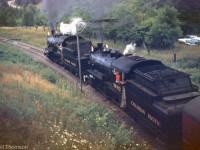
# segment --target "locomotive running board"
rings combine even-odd
[[[177,95],[167,96],[168,97],[163,97],[163,99],[165,102],[176,101],[185,99],[190,98],[194,98],[198,96],[200,96],[200,93],[196,92],[189,92],[191,93],[186,93]]]
[[[88,72],[100,80],[105,80],[105,78],[106,74],[102,74],[104,73],[97,71],[99,70],[93,70],[89,69]]]

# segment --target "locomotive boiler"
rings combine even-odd
[[[96,45],[98,46],[93,46],[91,41],[87,40],[80,36],[79,37],[79,41],[81,56],[82,76],[83,80],[99,91],[109,99],[111,100],[125,111],[136,120],[139,124],[160,136],[167,145],[168,149],[173,150],[177,150],[182,149],[182,110],[186,104],[200,95],[197,86],[193,85],[188,74],[165,66],[161,61],[146,59],[140,56],[124,55],[116,49],[104,47],[101,42]],[[53,34],[47,37],[47,47],[44,52],[47,57],[63,66],[68,70],[77,75],[79,74],[77,47],[77,36],[71,35]]]
[[[112,65],[115,60],[123,56],[122,55],[118,50],[106,48],[102,50],[101,49],[93,52],[90,55],[91,64],[91,68],[88,71],[88,77],[89,82],[94,88],[98,90],[103,94],[109,99],[111,99],[118,104],[121,100],[122,91],[122,87],[118,82],[117,84],[116,79]]]

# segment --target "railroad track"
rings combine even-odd
[[[94,90],[94,89],[87,85],[83,85],[83,92],[89,97],[95,99],[99,102],[104,106],[110,109],[118,120],[125,122],[128,127],[132,127],[137,132],[138,136],[138,141],[146,139],[150,143],[153,145],[154,149],[161,149],[161,146],[163,149],[163,144],[161,141],[157,140],[156,141],[152,140],[149,134],[143,132],[133,120],[130,116],[127,115],[127,114],[114,104],[106,99],[104,96]],[[35,59],[54,70],[60,74],[70,82],[73,84],[78,85],[79,81],[79,79],[68,71],[64,69],[64,68],[48,59],[43,53],[44,50],[33,46],[28,44],[26,44],[17,40],[13,40],[5,38],[0,38],[0,42],[2,42],[10,44],[20,48],[25,52],[32,55]]]
[[[46,56],[44,56],[43,52],[44,50],[28,44],[15,40],[13,40],[5,38],[0,38],[0,42],[2,42],[10,44],[20,48],[25,52],[32,55],[36,60],[40,62],[54,70],[60,74],[65,78],[69,80],[72,84],[76,84],[77,86],[78,82],[78,78],[77,78],[69,72],[62,67],[48,59]]]
[[[37,55],[39,55],[44,58],[46,57],[43,55],[43,49],[38,48],[28,44],[26,44],[16,40],[13,40],[5,38],[0,38],[0,41],[5,42],[10,44],[21,48]]]

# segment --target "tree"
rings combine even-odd
[[[171,7],[164,7],[166,8],[159,9],[157,17],[156,17],[154,22],[152,22],[152,25],[150,29],[145,38],[145,42],[153,48],[163,48],[161,49],[169,48],[173,47],[175,42],[178,38],[179,37],[181,36],[182,32],[180,28],[180,23],[178,19],[177,18],[178,14],[175,8]]]
[[[153,23],[155,20],[154,18],[150,18],[148,19],[143,21],[139,24],[135,26],[132,32],[132,36],[134,37],[134,42],[135,42],[137,46],[142,46],[145,42],[145,38],[150,30],[150,27],[151,29]]]
[[[35,6],[31,4],[32,5],[30,5],[26,8],[25,8],[24,12],[23,21],[23,25],[27,26],[31,26],[35,25],[35,19],[36,13],[37,11]]]
[[[137,14],[133,12],[135,12],[133,3],[129,2],[123,3],[118,3],[114,5],[113,9],[110,14],[110,18],[118,19],[118,22],[117,22],[113,24],[108,24],[106,28],[106,36],[109,38],[114,38],[125,41],[131,41],[130,36],[129,37],[130,32],[134,26],[136,22],[135,17],[133,17]]]
[[[199,0],[159,0],[162,1],[163,5],[167,3],[169,4],[169,3],[177,9],[179,14],[178,17],[181,22],[182,22],[181,27],[183,34],[199,34],[200,32],[200,4]]]
[[[16,26],[17,24],[16,19],[17,21],[18,15],[20,11],[18,11],[18,10],[11,7],[0,7],[0,25],[3,26]]]
[[[149,18],[154,18],[157,14],[157,0],[127,0],[122,3],[118,3],[114,5],[112,12],[110,13],[110,17],[113,18],[118,19],[118,23],[114,24],[115,25],[112,24],[106,28],[108,37],[112,38],[114,34],[114,36],[118,39],[122,40],[127,43],[128,42],[136,42],[137,46],[141,46],[143,44],[145,37],[146,33],[149,29],[151,24],[150,22],[148,23]]]
[[[169,6],[164,6],[162,1],[156,0],[128,0],[123,3],[118,3],[114,6],[110,16],[111,18],[115,18],[119,20],[119,22],[115,24],[109,25],[106,29],[106,35],[111,38],[116,38],[121,40],[125,42],[135,42],[137,46],[141,46],[144,43],[153,48],[161,48],[163,49],[173,47],[174,43],[181,34],[180,23],[178,19],[178,14],[176,9],[170,6],[171,4],[166,2]]]
[[[35,25],[40,26],[46,26],[47,24],[47,20],[45,15],[40,13],[37,13],[35,17]]]

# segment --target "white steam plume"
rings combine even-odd
[[[67,34],[76,35],[77,31],[77,27],[78,29],[78,30],[85,27],[86,25],[85,21],[84,23],[83,20],[80,18],[75,18],[69,23],[71,24],[66,24],[62,22],[60,24],[60,32],[63,34]]]
[[[135,52],[136,47],[136,43],[133,44],[131,43],[127,45],[126,46],[126,47],[123,53],[123,55],[129,54],[130,53],[134,54]]]

